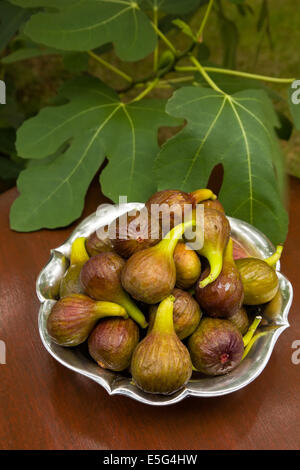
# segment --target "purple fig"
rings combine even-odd
[[[113,247],[110,239],[109,238],[108,231],[108,227],[104,227],[106,228],[106,236],[104,236],[100,237],[98,232],[96,231],[91,234],[86,240],[85,246],[88,253],[90,257],[98,254],[104,252],[109,252],[113,251]]]

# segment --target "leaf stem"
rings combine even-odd
[[[138,96],[134,98],[131,102],[135,102],[139,101],[145,97],[158,83],[159,82],[159,78],[158,76],[155,80],[151,81],[148,85]]]
[[[216,91],[225,95],[225,94],[217,85],[209,76],[206,72],[204,68],[196,58],[197,57],[195,57],[191,55],[190,57],[190,61],[195,65],[196,69],[197,70],[198,70],[209,85]]]
[[[250,326],[247,332],[243,337],[243,339],[244,347],[246,347],[248,345],[257,329],[262,319],[262,317],[260,316],[256,316],[253,322]]]
[[[197,34],[197,38],[199,42],[201,42],[204,29],[208,19],[210,13],[213,5],[213,1],[215,0],[209,0],[209,1],[205,14],[198,31]]]
[[[158,67],[158,61],[159,47],[159,43],[157,40],[157,44],[154,51],[153,60],[153,70],[156,74]],[[157,29],[158,27],[158,10],[157,5],[154,5],[153,10],[153,22],[156,27]]]
[[[151,24],[153,27],[158,36],[161,38],[173,53],[176,57],[177,53],[177,52],[175,48],[171,42],[169,40],[162,32],[154,22],[151,22]]]
[[[103,59],[103,58],[99,56],[93,52],[92,51],[88,51],[88,55],[98,62],[104,66],[108,69],[112,71],[120,76],[130,83],[132,83],[133,79],[128,75],[124,72],[119,69]]]
[[[292,78],[279,78],[255,74],[234,70],[207,66],[202,68],[207,72],[210,72],[223,74],[236,76],[240,77],[249,78],[256,80],[266,81],[276,83],[291,83],[296,79]],[[175,70],[179,72],[185,72],[198,71],[197,67],[187,66],[175,66]]]

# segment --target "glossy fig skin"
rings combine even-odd
[[[113,247],[108,235],[108,231],[107,232],[107,236],[103,238],[99,238],[99,236],[95,230],[89,237],[88,237],[85,244],[86,248],[87,251],[90,257],[98,254],[104,252],[109,252],[113,251]],[[108,226],[107,229],[108,230]]]
[[[201,272],[201,263],[199,258],[197,254],[193,250],[189,249],[185,243],[179,242],[176,246],[173,257],[174,259],[176,271],[176,287],[183,289],[189,289],[195,284],[199,277]]]
[[[134,299],[149,304],[156,304],[171,293],[175,285],[176,279],[176,271],[174,261],[172,256],[163,256],[161,252],[156,246],[137,252],[127,261],[121,275],[121,281],[124,288]]]
[[[118,254],[111,252],[105,252],[92,257],[86,262],[81,271],[80,279],[87,295],[97,300],[104,300],[118,303],[125,308],[130,316],[143,328],[147,327],[147,323],[144,316],[128,295],[124,290],[121,284],[121,273],[124,268],[125,262]]]
[[[115,223],[109,227],[109,231],[111,243],[114,249],[121,257],[126,259],[133,255],[134,253],[155,245],[160,241],[162,237],[160,227],[159,225],[155,226],[151,226],[150,216],[145,212],[139,211],[136,216],[128,214],[122,217],[126,217],[126,223],[122,222],[121,218],[118,218]],[[116,233],[112,233],[113,230]]]
[[[244,350],[243,337],[236,327],[228,320],[212,318],[204,318],[197,329],[189,339],[188,346],[193,364],[198,371],[211,376],[223,375],[231,371],[241,362]]]
[[[173,315],[174,328],[176,333],[178,337],[182,340],[191,335],[196,329],[201,319],[202,313],[198,304],[192,296],[187,292],[180,289],[174,288],[172,294],[175,298],[174,304]],[[148,332],[151,331],[155,318],[158,306],[156,305],[151,305],[149,309],[149,325]]]
[[[135,322],[130,319],[112,318],[108,318],[100,321],[96,327],[92,332],[88,340],[88,346],[91,357],[103,368],[115,371],[121,371],[129,367],[133,352],[139,341],[139,329]]]
[[[209,275],[201,280],[201,287],[205,287],[209,283],[214,281],[219,275],[222,269],[223,261],[223,255],[225,247],[226,247],[230,237],[230,225],[228,220],[223,213],[215,209],[206,208],[208,209],[204,209],[204,243],[202,248],[196,251],[201,255],[205,257],[209,261],[210,267]]]
[[[97,302],[84,295],[78,294],[73,294],[56,302],[51,311],[47,320],[47,330],[49,335],[55,343],[65,346],[76,346],[85,341],[99,318],[110,315],[114,316],[118,315],[123,316],[127,316],[125,309],[118,305],[110,302]]]
[[[241,307],[240,309],[236,311],[233,315],[228,318],[228,320],[234,324],[243,336],[246,332],[247,332],[250,325],[250,322],[245,308]]]
[[[80,278],[80,273],[83,265],[71,265],[68,269],[61,280],[60,285],[59,295],[61,299],[62,298],[74,294],[84,294],[84,289],[81,283]]]
[[[220,202],[219,200],[215,199],[216,200],[212,200],[208,199],[210,200],[203,201],[204,208],[209,209],[214,209],[219,211],[225,214],[225,210],[223,206]]]
[[[207,277],[209,273],[209,269],[205,270],[201,276],[197,284],[195,294],[197,300],[199,304],[206,312],[209,316],[214,317],[227,318],[231,316],[241,308],[244,297],[244,290],[239,271],[237,268],[233,259],[233,249],[232,240],[229,240],[225,251],[221,273],[216,280],[202,288],[201,287],[201,280]]]
[[[242,258],[235,261],[237,267],[240,273],[244,289],[244,304],[249,305],[259,305],[271,301],[275,296],[278,290],[279,284],[278,278],[276,274],[276,271],[263,260],[256,258]]]

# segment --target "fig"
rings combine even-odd
[[[183,289],[190,289],[196,282],[200,275],[201,271],[201,263],[198,255],[183,242],[178,242],[174,251],[174,259],[176,271],[176,287]]]
[[[207,375],[214,376],[226,374],[232,370],[241,362],[244,350],[243,337],[236,327],[229,321],[225,319],[207,318],[202,319],[197,329],[189,339],[188,346],[193,364],[197,370]]]
[[[223,253],[230,236],[230,225],[225,215],[221,212],[215,209],[204,209],[204,242],[203,247],[199,250],[196,251],[208,260],[210,267],[209,274],[201,280],[199,284],[201,288],[216,280],[222,270],[223,260]]]
[[[85,263],[89,258],[88,254],[85,248],[85,244],[86,240],[84,237],[78,237],[73,243],[71,249],[70,261],[70,265],[60,282],[60,298],[67,296],[74,293],[83,293],[83,288],[80,281],[80,273],[82,268]]]
[[[115,371],[121,371],[129,367],[131,360],[132,354],[139,341],[139,329],[135,322],[130,319],[112,318],[101,320],[92,332],[88,340],[88,347],[91,357],[103,368]]]
[[[127,260],[121,274],[121,281],[124,288],[133,298],[139,301],[150,304],[154,304],[158,303],[172,292],[176,281],[176,272],[175,263],[173,257],[174,251],[179,238],[181,237],[185,229],[193,225],[194,221],[191,219],[178,225],[171,230],[157,245],[135,253]]]
[[[55,343],[64,346],[77,346],[85,341],[95,325],[100,318],[111,316],[118,316],[127,317],[126,310],[119,305],[111,302],[101,301],[95,301],[84,295],[80,294],[74,294],[63,298],[56,302],[51,311],[47,320],[47,330],[49,335]]]
[[[234,239],[233,240],[233,257],[235,260],[241,258],[249,257],[250,255],[246,248],[238,241]]]
[[[124,307],[129,315],[143,328],[147,327],[147,323],[143,314],[123,289],[121,283],[121,272],[124,267],[125,262],[120,256],[112,252],[105,252],[92,257],[82,268],[80,277],[82,285],[85,289],[85,293],[94,299],[99,300],[115,302]]]
[[[244,289],[244,303],[247,305],[256,305],[263,304],[272,300],[275,296],[278,290],[279,284],[278,278],[275,270],[273,267],[280,258],[282,250],[282,246],[278,246],[276,252],[270,257],[264,260],[252,257],[237,259],[235,262],[240,274]]]
[[[225,214],[225,210],[223,206],[218,199],[212,199],[214,200],[208,199],[203,202],[204,208],[209,209],[214,209],[219,211]]]
[[[108,226],[107,229],[107,236],[99,237],[99,233],[96,231],[91,234],[86,240],[85,244],[87,252],[90,257],[98,254],[104,252],[111,252],[113,249],[112,243],[110,239],[109,240],[108,230]]]
[[[170,394],[180,389],[187,383],[191,376],[192,372],[192,365],[189,353],[187,349],[180,340],[175,332],[173,322],[173,308],[174,296],[169,296],[161,302],[157,310],[154,323],[152,329],[142,341],[137,346],[133,354],[131,364],[131,371],[133,379],[137,386],[146,392],[153,393]]]
[[[198,325],[201,319],[202,313],[198,304],[192,296],[187,292],[180,289],[174,288],[171,294],[175,297],[173,312],[173,316],[174,328],[177,335],[181,340],[189,336],[194,332]],[[150,332],[153,326],[155,320],[156,314],[158,307],[157,305],[151,305],[149,309],[149,325],[148,332]]]
[[[241,308],[228,318],[228,320],[232,322],[237,328],[243,336],[246,333],[249,327],[249,319],[245,308],[241,306]]]
[[[216,317],[227,318],[239,310],[243,302],[244,295],[243,286],[240,275],[233,258],[233,245],[231,237],[225,249],[222,269],[217,279],[204,287],[201,287],[201,280],[207,277],[209,268],[203,272],[197,284],[195,293],[198,303],[206,312],[209,316]]]

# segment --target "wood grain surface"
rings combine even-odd
[[[18,192],[14,188],[0,196],[0,340],[5,341],[7,349],[7,363],[0,366],[0,449],[236,449],[300,449],[300,365],[293,365],[291,361],[293,340],[300,340],[300,180],[290,179],[290,228],[282,259],[282,271],[292,282],[294,289],[294,300],[290,315],[291,327],[282,334],[264,372],[249,386],[233,394],[218,398],[203,399],[189,398],[174,406],[159,408],[147,406],[124,397],[109,397],[105,390],[93,382],[61,366],[45,350],[40,340],[37,327],[38,301],[35,294],[35,282],[37,275],[48,259],[50,249],[62,243],[74,227],[53,231],[47,230],[26,234],[10,231],[8,218],[10,206]],[[94,184],[88,194],[83,217],[92,212],[104,200]]]

